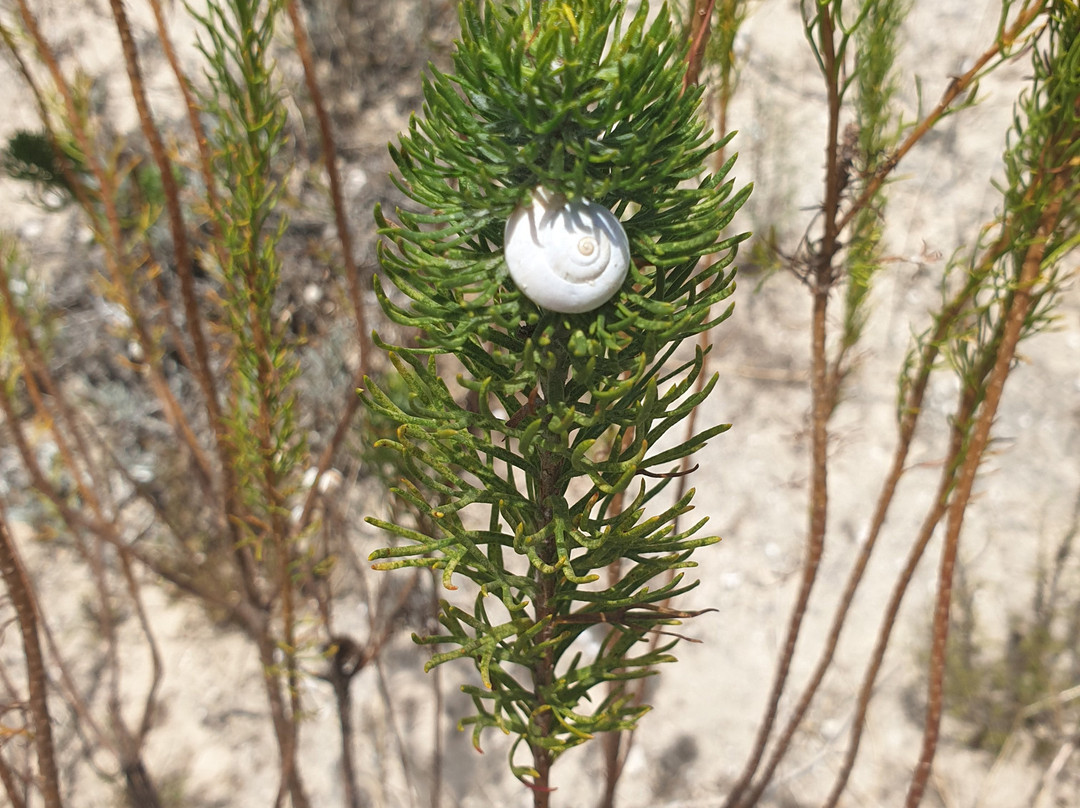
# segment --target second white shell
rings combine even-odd
[[[617,292],[628,275],[630,255],[628,238],[617,217],[608,209],[584,199],[569,201],[564,196],[539,188],[533,192],[531,204],[517,206],[507,221],[505,232],[504,253],[511,278],[521,291],[537,305],[560,313],[579,313],[598,308]]]

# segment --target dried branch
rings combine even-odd
[[[991,431],[1018,346],[1034,304],[1033,289],[1043,270],[1043,261],[1050,235],[1057,226],[1062,208],[1061,193],[1066,183],[1067,173],[1058,173],[1049,183],[1055,190],[1024,258],[1013,296],[1006,313],[993,367],[982,393],[982,401],[971,432],[947,512],[945,537],[935,603],[928,682],[927,709],[922,747],[905,803],[906,808],[916,808],[922,799],[937,746],[943,705],[943,689],[953,578],[962,526],[978,469],[990,440]],[[1075,171],[1075,167],[1063,167],[1065,172]]]
[[[58,771],[47,699],[48,685],[38,631],[40,620],[39,610],[30,580],[27,576],[10,532],[6,509],[0,500],[0,575],[3,579],[17,616],[23,643],[29,698],[29,709],[38,764],[39,783],[45,808],[62,808]]]

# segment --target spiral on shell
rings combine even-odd
[[[539,188],[533,192],[531,201],[517,206],[505,224],[504,255],[511,278],[524,295],[541,307],[561,313],[578,313],[593,310],[609,300],[621,287],[628,274],[630,255],[628,238],[617,217],[608,209],[584,199],[570,201],[561,195]]]

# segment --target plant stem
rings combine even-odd
[[[533,719],[538,737],[546,739],[552,732],[555,718],[547,704],[547,693],[554,682],[555,664],[555,650],[548,645],[554,633],[555,599],[558,572],[535,568],[536,592],[534,602],[536,624],[543,624],[536,641],[544,650],[532,671],[534,690],[534,706]],[[563,494],[559,482],[563,467],[563,459],[553,452],[541,449],[537,490],[541,529],[550,524],[553,518],[551,498]],[[553,761],[552,751],[539,742],[530,741],[536,775],[532,788],[534,796],[534,808],[550,808],[550,771]],[[569,371],[565,357],[559,357],[551,370],[542,376],[540,385],[548,403],[562,399]],[[554,535],[547,535],[537,553],[542,564],[551,567],[558,561]]]
[[[978,469],[990,439],[990,434],[1026,321],[1033,305],[1032,288],[1038,280],[1048,240],[1058,221],[1062,205],[1061,193],[1065,183],[1063,174],[1057,174],[1050,184],[1056,192],[1042,215],[1038,230],[1025,255],[1015,293],[1009,305],[993,367],[986,384],[984,397],[957,478],[956,489],[949,504],[946,520],[946,533],[939,575],[938,591],[935,605],[928,687],[927,708],[922,746],[905,804],[906,808],[916,808],[921,801],[936,751],[943,708],[945,661],[953,578],[962,526]]]
[[[711,30],[711,21],[716,0],[693,0],[691,12],[692,18],[690,22],[690,46],[687,56],[687,69],[683,79],[683,91],[698,83],[701,66]]]
[[[26,803],[22,796],[22,792],[23,788],[22,783],[17,781],[16,774],[6,762],[0,756],[0,782],[4,787],[6,793],[10,800],[11,808],[26,808]]]
[[[747,804],[756,804],[771,780],[790,745],[831,665],[854,598],[882,529],[900,481],[906,470],[906,462],[922,407],[931,372],[939,354],[940,345],[968,300],[973,287],[968,287],[943,310],[933,334],[925,343],[911,389],[905,399],[899,430],[899,438],[891,467],[877,500],[867,537],[851,570],[819,661],[784,729],[772,750],[762,773],[747,799]],[[899,577],[899,589],[893,596],[893,602],[879,632],[878,646],[881,660],[901,601],[934,527],[940,521],[941,513],[928,517],[928,527],[921,531],[907,568]],[[860,713],[853,724],[852,750],[849,754],[853,763],[872,685],[876,678],[877,668],[872,664],[868,675],[870,684],[862,690],[866,698],[859,701]],[[846,776],[842,773],[837,779],[839,787],[827,805],[834,805],[846,785]],[[938,497],[934,501],[939,503],[942,514],[946,497],[950,487],[947,476]],[[956,444],[949,457],[954,457],[959,448]]]
[[[761,761],[779,711],[779,704],[787,683],[798,639],[824,551],[828,506],[827,470],[828,422],[835,405],[836,389],[829,379],[827,350],[827,316],[829,296],[834,279],[834,258],[839,248],[837,219],[839,210],[841,189],[837,170],[840,108],[841,110],[839,66],[834,40],[834,23],[829,6],[820,6],[818,21],[821,54],[826,83],[829,115],[826,154],[825,194],[823,203],[824,233],[812,256],[813,308],[811,326],[811,480],[807,537],[800,586],[789,621],[779,663],[768,698],[766,714],[759,728],[749,761],[725,803],[725,807],[750,805],[752,800],[743,800],[743,795],[751,783]]]
[[[551,686],[554,680],[554,651],[549,646],[543,652],[532,672],[535,700],[534,719],[538,735],[544,739],[550,735],[553,723],[553,715],[547,707],[545,693]],[[547,573],[537,568],[535,572],[537,587],[535,599],[535,621],[544,625],[537,637],[538,646],[550,642],[554,628],[553,620],[556,573]],[[553,762],[550,750],[538,743],[531,742],[534,765],[537,774],[532,787],[534,795],[534,808],[550,808],[550,770]],[[542,452],[541,457],[539,496],[541,506],[542,524],[547,525],[552,520],[552,513],[548,498],[554,494],[553,488],[563,462],[551,452]],[[556,557],[554,536],[548,536],[539,550],[540,559],[545,564],[554,564]]]
[[[1008,30],[1002,32],[995,44],[988,48],[962,76],[954,76],[936,107],[921,121],[915,125],[901,143],[877,169],[858,196],[839,220],[838,225],[841,230],[851,222],[860,210],[870,202],[903,158],[951,109],[953,102],[975,85],[992,60],[1002,56],[1021,36],[1043,12],[1047,0],[1039,0],[1023,8]]]
[[[45,808],[62,808],[59,786],[59,780],[46,695],[46,679],[44,661],[38,634],[39,613],[29,580],[18,556],[8,526],[6,514],[0,504],[0,572],[16,613],[23,642],[29,697],[29,707],[38,762],[41,789]]]

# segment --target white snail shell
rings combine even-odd
[[[627,236],[617,217],[608,209],[584,199],[569,201],[563,196],[538,187],[532,194],[531,204],[519,204],[508,219],[505,230],[504,253],[510,275],[517,287],[532,301],[543,308],[562,313],[580,313],[598,308],[615,294],[622,285],[628,273],[630,254]]]

